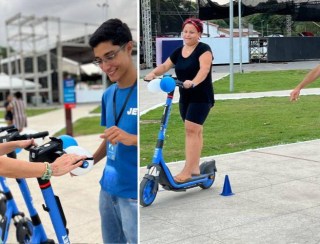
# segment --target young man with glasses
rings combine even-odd
[[[101,187],[99,204],[101,219],[102,235],[104,243],[138,243],[137,222],[137,121],[138,117],[137,102],[137,70],[132,59],[133,42],[131,33],[127,25],[118,19],[110,19],[102,24],[94,33],[90,39],[90,45],[93,49],[95,58],[94,63],[100,67],[108,76],[110,80],[113,84],[104,92],[102,100],[101,125],[107,127],[101,136],[104,140],[93,155],[95,163],[97,163],[106,156],[107,162],[100,183]]]

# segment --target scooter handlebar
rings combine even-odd
[[[12,126],[0,127],[0,132],[2,132],[12,129],[16,128],[15,127],[14,125],[10,125]]]
[[[183,81],[178,80],[176,77],[170,77],[173,78],[175,80],[176,84],[176,86],[181,87],[183,87]],[[149,82],[148,83],[158,79],[162,79],[164,77],[158,77],[160,78],[151,79],[153,80],[148,80],[144,79],[145,82]]]
[[[161,84],[163,78],[169,78],[167,77],[169,76],[164,76],[165,77],[160,77],[150,80],[143,79],[145,80],[144,81],[149,83],[148,86],[149,91],[154,92],[158,92],[162,90],[163,91],[167,92],[171,91],[174,87],[175,86],[170,85],[167,88],[166,84],[165,82],[163,87]],[[176,86],[180,88],[184,88],[183,83],[184,82],[179,80],[175,77],[172,77],[170,76],[168,77],[171,78],[175,81],[175,85]],[[166,82],[168,82],[167,80]],[[170,82],[168,83],[170,84]]]
[[[185,82],[175,79],[176,83],[176,87],[177,86],[181,88],[184,88],[183,83]]]
[[[10,141],[24,140],[31,139],[43,138],[49,135],[48,131],[42,131],[44,132],[40,132],[32,134],[23,134],[15,133],[10,137]]]
[[[42,131],[44,132],[40,132],[32,134],[26,134],[28,140],[29,139],[33,138],[35,139],[39,138],[43,138],[49,135],[49,132],[47,131]]]
[[[40,132],[32,134],[21,134],[17,131],[15,131],[5,136],[5,140],[1,140],[4,142],[5,141],[7,142],[12,141],[16,141],[32,139],[43,138],[49,135],[49,132],[47,131]]]

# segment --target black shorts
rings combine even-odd
[[[180,114],[183,120],[183,121],[187,120],[195,123],[201,125],[204,123],[209,113],[211,108],[212,108],[212,104],[210,103],[179,103]]]
[[[5,120],[8,121],[12,121],[13,119],[13,114],[11,112],[7,112],[5,115]]]

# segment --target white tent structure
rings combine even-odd
[[[87,64],[81,65],[80,70],[81,68],[81,72],[85,73],[86,75],[101,74],[102,74],[102,70],[99,67],[92,63]]]
[[[27,80],[23,80],[19,78],[15,77],[11,77],[11,79],[10,80],[10,76],[4,73],[0,73],[0,91],[7,90],[22,90],[24,86],[26,90],[27,89],[34,89],[36,88],[36,84],[33,82]],[[41,87],[40,83],[39,86],[40,87]]]

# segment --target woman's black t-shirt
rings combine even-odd
[[[192,80],[197,74],[200,68],[200,64],[199,57],[208,50],[212,53],[210,46],[204,43],[200,42],[198,44],[191,54],[185,59],[182,55],[182,47],[177,48],[170,56],[171,61],[175,64],[175,71],[178,80],[183,81],[188,80]],[[193,88],[187,89],[180,88],[180,103],[210,103],[214,106],[214,95],[212,82],[211,67],[206,79]]]

